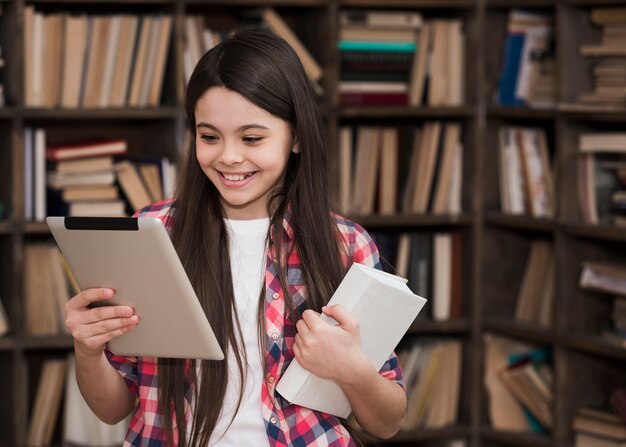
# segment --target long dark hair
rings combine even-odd
[[[300,153],[291,153],[283,179],[271,193],[268,206],[277,271],[284,293],[290,319],[295,323],[299,317],[287,288],[284,246],[287,237],[283,227],[283,218],[288,210],[294,237],[293,249],[297,250],[302,263],[308,306],[319,311],[326,304],[345,273],[342,257],[343,248],[332,213],[332,202],[322,119],[313,93],[297,55],[286,42],[266,31],[247,29],[238,32],[205,54],[198,63],[189,81],[186,99],[186,111],[191,141],[177,186],[175,208],[175,221],[172,234],[173,242],[221,346],[227,351],[232,349],[237,360],[241,384],[245,383],[246,355],[237,349],[237,337],[241,332],[235,309],[228,246],[228,239],[219,193],[200,167],[195,157],[195,107],[202,95],[211,87],[224,87],[239,94],[256,105],[290,124],[293,139],[299,145]],[[172,445],[175,438],[172,416],[173,411],[177,428],[178,445],[207,445],[220,415],[228,379],[227,362],[201,361],[200,387],[194,387],[196,405],[191,435],[187,438],[184,406],[186,360],[158,359],[159,403],[168,442]],[[264,287],[259,300],[258,315],[260,348],[265,353]],[[196,361],[191,361],[187,365],[195,375]]]

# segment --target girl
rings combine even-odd
[[[357,225],[331,213],[331,196],[320,114],[303,69],[295,52],[282,40],[266,32],[248,30],[237,33],[204,55],[192,74],[187,90],[186,109],[192,141],[179,181],[176,198],[144,208],[137,215],[161,218],[169,229],[175,247],[227,358],[226,362],[118,357],[106,349],[107,342],[141,324],[128,306],[88,308],[91,302],[112,297],[111,289],[88,289],[68,302],[66,324],[74,338],[80,390],[95,413],[106,422],[116,423],[133,411],[125,446],[177,445],[182,446],[354,446],[358,440],[344,422],[331,415],[290,404],[275,392],[275,386],[294,356],[310,372],[338,383],[349,399],[358,423],[367,431],[382,438],[396,434],[405,412],[406,398],[397,358],[393,353],[380,372],[374,370],[360,349],[358,322],[342,306],[324,307],[353,261],[380,268],[377,249],[365,231]],[[339,326],[330,326],[320,318],[320,311],[338,320]]]

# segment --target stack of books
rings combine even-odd
[[[465,40],[462,21],[454,19],[450,20],[436,19],[425,21],[418,12],[346,10],[340,12],[340,37],[339,46],[341,63],[340,102],[344,105],[401,105],[458,106],[464,103],[463,75],[465,64]]]
[[[340,11],[339,43],[341,70],[341,81],[339,87],[341,103],[345,105],[374,105],[407,104],[411,69],[416,50],[416,44],[419,30],[422,25],[422,15],[416,12],[364,11]]]
[[[608,342],[620,348],[626,348],[626,265],[612,262],[588,261],[583,263],[579,280],[579,286],[584,289],[601,292],[607,294],[617,295],[613,301],[613,310],[610,317],[613,322],[613,328],[604,330],[601,335]]]
[[[553,52],[553,37],[552,16],[544,15],[513,9],[509,15],[506,39],[500,69],[496,100],[497,104],[504,106],[524,106],[538,108],[545,108],[554,107],[555,101],[555,58]]]
[[[588,407],[582,407],[578,412],[573,422],[572,427],[576,434],[575,447],[620,447],[626,445],[626,424],[620,419],[618,415],[607,409],[600,409]]]
[[[46,157],[49,162],[47,175],[48,197],[48,215],[83,216],[126,216],[125,202],[120,198],[119,189],[115,183],[116,175],[113,156],[127,153],[127,144],[125,140],[112,140],[95,142],[77,145],[47,147]]]
[[[581,54],[593,60],[592,70],[593,74],[593,91],[581,93],[580,98],[582,103],[608,105],[626,107],[626,7],[608,7],[606,8],[592,8],[590,18],[593,24],[602,28],[602,42],[586,44],[581,47]]]
[[[611,224],[621,226],[626,226],[626,133],[620,132],[598,132],[580,134],[579,143],[578,180],[580,209],[583,221],[589,224]]]

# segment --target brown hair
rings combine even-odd
[[[330,185],[322,122],[316,100],[297,55],[285,41],[267,32],[249,29],[238,32],[205,54],[198,63],[189,81],[186,99],[186,111],[191,141],[177,186],[172,239],[182,262],[220,344],[227,351],[232,349],[236,357],[241,384],[245,383],[246,350],[240,355],[236,342],[242,332],[235,312],[227,233],[219,193],[201,169],[195,157],[195,106],[207,89],[218,86],[238,93],[259,107],[289,123],[294,141],[298,143],[301,152],[291,154],[282,180],[272,192],[268,205],[278,277],[283,288],[290,319],[295,323],[299,317],[287,289],[285,260],[288,254],[283,252],[286,236],[282,223],[288,206],[294,231],[294,245],[302,262],[308,305],[319,312],[330,298],[346,271],[340,256],[342,248],[332,213]],[[228,378],[227,362],[202,361],[200,386],[194,388],[196,406],[191,434],[187,437],[184,410],[185,376],[185,360],[158,359],[159,404],[168,443],[174,444],[172,410],[178,429],[178,445],[207,445],[221,412]],[[265,358],[264,287],[259,300],[258,317],[261,358]],[[191,372],[195,374],[196,361],[190,361]]]

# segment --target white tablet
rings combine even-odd
[[[104,287],[114,289],[116,293],[106,304],[126,305],[133,306],[140,318],[140,322],[136,329],[113,340],[109,345],[112,352],[119,355],[222,360],[224,356],[210,325],[161,220],[151,218],[46,217],[47,223],[60,249],[68,262],[81,290]]]

